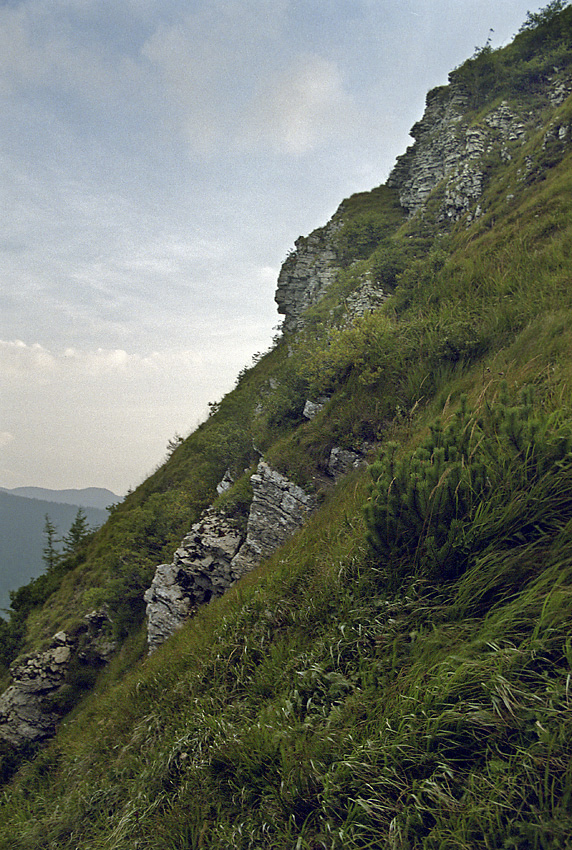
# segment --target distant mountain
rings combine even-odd
[[[46,513],[57,529],[57,535],[59,539],[67,533],[75,518],[79,507],[83,509],[89,525],[94,528],[102,525],[108,517],[107,512],[101,508],[60,502],[43,500],[17,495],[12,491],[0,490],[0,609],[7,609],[10,603],[9,592],[17,589],[39,575],[44,571],[44,563],[42,558],[43,548],[45,544],[44,532]],[[118,499],[111,492],[94,488],[84,491],[60,491],[65,492],[110,494],[106,504]],[[39,490],[42,488],[18,488],[22,490]]]
[[[84,507],[104,509],[122,499],[108,489],[92,487],[81,489],[73,489],[55,490],[31,486],[10,489],[5,491],[16,496]]]

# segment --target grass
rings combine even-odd
[[[308,317],[307,332],[285,338],[240,375],[235,390],[213,405],[212,414],[112,515],[44,606],[31,606],[23,650],[36,649],[60,628],[72,628],[94,604],[107,604],[121,648],[87,695],[69,712],[56,737],[20,765],[0,797],[0,849],[201,850],[268,848],[304,850],[550,848],[572,847],[572,516],[570,456],[541,460],[531,475],[532,452],[503,443],[512,414],[494,419],[495,404],[524,390],[535,399],[524,419],[546,443],[572,422],[571,154],[542,148],[546,128],[533,135],[508,164],[492,163],[481,219],[442,230],[428,218],[405,222],[385,186],[344,201],[348,225],[340,233],[340,275],[329,293]],[[426,443],[437,418],[452,423],[465,396],[484,430],[463,460],[466,468],[480,450],[485,454],[489,484],[465,518],[468,547],[463,569],[439,576],[430,547],[422,569],[416,557],[423,530],[379,556],[366,543],[368,474],[361,470],[322,492],[320,509],[290,542],[224,596],[213,601],[152,656],[147,658],[141,594],[158,562],[169,560],[183,534],[215,496],[217,483],[229,467],[237,483],[218,502],[242,523],[250,496],[247,474],[260,455],[308,488],[321,487],[330,450],[335,445],[374,452],[391,439],[405,459]],[[475,122],[501,97],[521,98],[520,84],[552,61],[560,48],[548,39],[545,55],[534,60],[531,32],[497,55],[477,55],[465,70],[473,89]],[[338,304],[370,273],[391,280],[392,297],[383,308],[348,325]],[[329,395],[324,411],[309,422],[302,419],[304,400]],[[570,122],[572,109],[564,102],[554,120]],[[18,767],[4,761],[5,778]]]
[[[565,847],[569,835],[571,687],[572,522],[563,520],[559,502],[537,498],[538,511],[553,512],[542,537],[527,545],[505,548],[501,538],[462,579],[441,589],[415,579],[409,588],[388,597],[383,566],[372,559],[364,545],[362,511],[367,486],[363,474],[355,472],[294,540],[226,596],[211,604],[150,659],[126,672],[120,684],[110,675],[64,725],[57,739],[20,771],[1,808],[0,847],[134,847],[210,848],[305,847]]]

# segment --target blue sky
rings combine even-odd
[[[447,74],[490,38],[494,47],[511,40],[534,5],[528,0],[264,0],[12,0],[0,6],[0,486],[108,487],[120,495],[143,480],[163,458],[169,438],[192,431],[255,353],[267,349],[280,319],[273,300],[279,266],[297,237],[325,223],[345,196],[384,183],[396,159],[411,142],[407,131],[422,115],[427,89],[447,82]]]

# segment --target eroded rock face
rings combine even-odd
[[[254,568],[263,558],[267,557],[290,538],[304,523],[309,515],[316,507],[315,497],[306,493],[303,489],[272,468],[262,460],[258,466],[256,474],[252,476],[253,498],[249,514],[246,540],[233,561],[233,569],[241,575]]]
[[[296,249],[283,264],[278,279],[277,290],[275,296],[279,313],[285,316],[283,328],[287,333],[299,330],[303,325],[302,314],[322,297],[335,279],[338,270],[334,242],[335,235],[342,225],[341,217],[337,213],[326,226],[315,231],[307,237],[300,237],[295,243]]]
[[[328,462],[328,473],[333,477],[336,482],[350,472],[358,468],[366,463],[364,455],[360,453],[338,447],[335,447],[331,450]]]
[[[467,97],[461,89],[450,87],[440,87],[428,93],[426,101],[426,108],[422,119],[414,125],[410,132],[415,141],[402,156],[397,158],[396,164],[387,181],[387,186],[398,188],[401,205],[413,216],[424,206],[430,194],[437,185],[456,165],[464,133],[460,125],[467,102]]]
[[[232,567],[232,561],[244,539],[244,535],[222,514],[209,508],[199,522],[194,524],[175,553],[172,563],[158,566],[151,586],[144,594],[147,605],[149,651],[153,651],[160,645],[201,605],[209,602],[212,597],[223,593],[240,577]]]
[[[50,708],[50,700],[64,684],[66,674],[72,655],[72,646],[65,632],[58,632],[53,639],[52,645],[47,651],[35,653],[12,667],[13,684],[0,696],[0,738],[18,748],[28,743],[42,740],[53,735],[59,716],[58,712]]]
[[[77,629],[73,636],[62,631],[55,634],[48,649],[18,660],[11,666],[12,683],[0,697],[0,739],[19,749],[26,744],[42,741],[52,736],[62,715],[58,699],[67,683],[70,667],[76,658],[81,663],[98,666],[107,662],[115,649],[115,645],[108,635],[106,626],[109,622],[106,612],[98,611],[87,615],[84,625]]]
[[[379,283],[374,280],[371,271],[364,275],[360,284],[356,290],[348,295],[346,299],[346,324],[351,324],[355,319],[364,315],[369,312],[378,308],[388,300],[389,295],[384,292]]]
[[[507,162],[538,127],[539,116],[529,109],[517,114],[505,101],[484,115],[477,124],[469,123],[466,116],[468,98],[461,85],[452,80],[450,85],[435,89],[428,93],[423,117],[410,131],[416,142],[399,158],[386,184],[398,189],[401,203],[411,217],[423,210],[431,193],[441,184],[443,196],[436,215],[437,221],[456,221],[466,214],[469,221],[480,215],[479,199],[483,193],[487,177],[487,157],[494,152]],[[572,86],[569,81],[547,80],[545,96],[547,104],[558,105],[568,96]]]
[[[252,477],[253,499],[249,514],[246,535],[239,530],[223,515],[212,508],[208,509],[200,521],[194,525],[177,550],[172,564],[158,566],[152,584],[145,594],[147,606],[149,651],[153,652],[191,616],[200,605],[208,603],[213,596],[221,595],[241,577],[282,544],[303,524],[308,514],[315,507],[315,500],[302,489],[262,461]]]

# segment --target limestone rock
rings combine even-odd
[[[109,619],[105,611],[95,611],[85,617],[83,624],[78,627],[73,635],[61,631],[55,634],[48,649],[17,660],[11,667],[12,683],[0,697],[0,739],[19,749],[29,743],[42,741],[52,736],[62,713],[58,706],[58,696],[66,684],[69,668],[76,658],[81,663],[98,666],[108,661],[116,646],[108,634]]]
[[[221,495],[233,486],[234,480],[229,470],[227,469],[223,477],[219,483],[216,487],[217,494]]]
[[[354,319],[362,316],[369,312],[378,308],[390,297],[384,292],[379,284],[373,279],[372,274],[369,272],[363,275],[360,286],[346,298],[346,306],[347,324],[351,324]]]
[[[328,473],[337,481],[352,470],[356,469],[365,462],[364,456],[357,452],[337,447],[335,447],[331,450],[328,462]]]
[[[307,237],[300,237],[295,243],[296,249],[284,262],[280,271],[275,299],[278,305],[278,312],[285,316],[283,327],[285,332],[293,332],[303,327],[303,312],[321,298],[335,279],[338,269],[336,265],[336,252],[334,246],[334,238],[342,223],[340,216],[336,213],[326,226],[315,231]]]
[[[99,609],[91,612],[84,617],[87,630],[83,639],[79,641],[78,650],[78,656],[82,661],[99,664],[104,664],[110,661],[117,648],[117,643],[110,636],[111,621],[105,609]]]
[[[440,184],[443,195],[437,214],[437,221],[449,220],[456,221],[466,214],[469,222],[482,212],[477,202],[483,193],[487,177],[486,158],[495,150],[504,161],[512,159],[514,149],[522,145],[536,128],[541,109],[537,106],[537,113],[529,111],[518,114],[504,101],[485,115],[478,124],[470,125],[466,118],[468,97],[461,84],[453,79],[450,84],[428,92],[423,119],[412,127],[411,134],[415,141],[398,160],[387,181],[387,185],[398,189],[401,203],[411,217],[424,210],[430,195]],[[546,82],[545,101],[554,105],[562,102],[572,89],[572,82],[552,79]]]
[[[316,507],[315,497],[306,493],[303,489],[272,468],[262,460],[258,465],[256,474],[252,476],[253,498],[249,514],[246,540],[238,553],[233,559],[232,568],[237,574],[242,575],[255,567],[263,558],[267,557],[290,538],[295,531],[303,525],[309,515]]]
[[[288,539],[304,522],[308,514],[315,506],[315,499],[264,462],[260,462],[256,474],[252,476],[253,498],[249,514],[246,537],[223,515],[211,507],[185,537],[174,555],[173,563],[158,566],[151,586],[144,595],[147,606],[149,652],[153,652],[191,616],[199,606],[207,603],[215,596],[221,595],[241,577]]]
[[[214,596],[220,595],[233,584],[238,576],[232,571],[231,562],[245,537],[224,515],[210,508],[205,513],[200,521],[194,524],[174,554],[173,563],[158,566],[150,588],[144,593],[148,622],[148,645],[151,652],[164,642],[199,606],[208,602]]]
[[[305,405],[303,410],[303,414],[304,418],[310,420],[314,418],[324,407],[327,402],[328,398],[321,398],[315,402],[311,400],[306,400]]]
[[[0,738],[17,748],[29,743],[43,740],[53,735],[60,713],[50,705],[50,700],[60,689],[65,682],[65,678],[72,656],[72,643],[64,632],[59,632],[54,637],[51,645],[45,652],[38,652],[15,663],[11,669],[13,682],[0,698]]]

